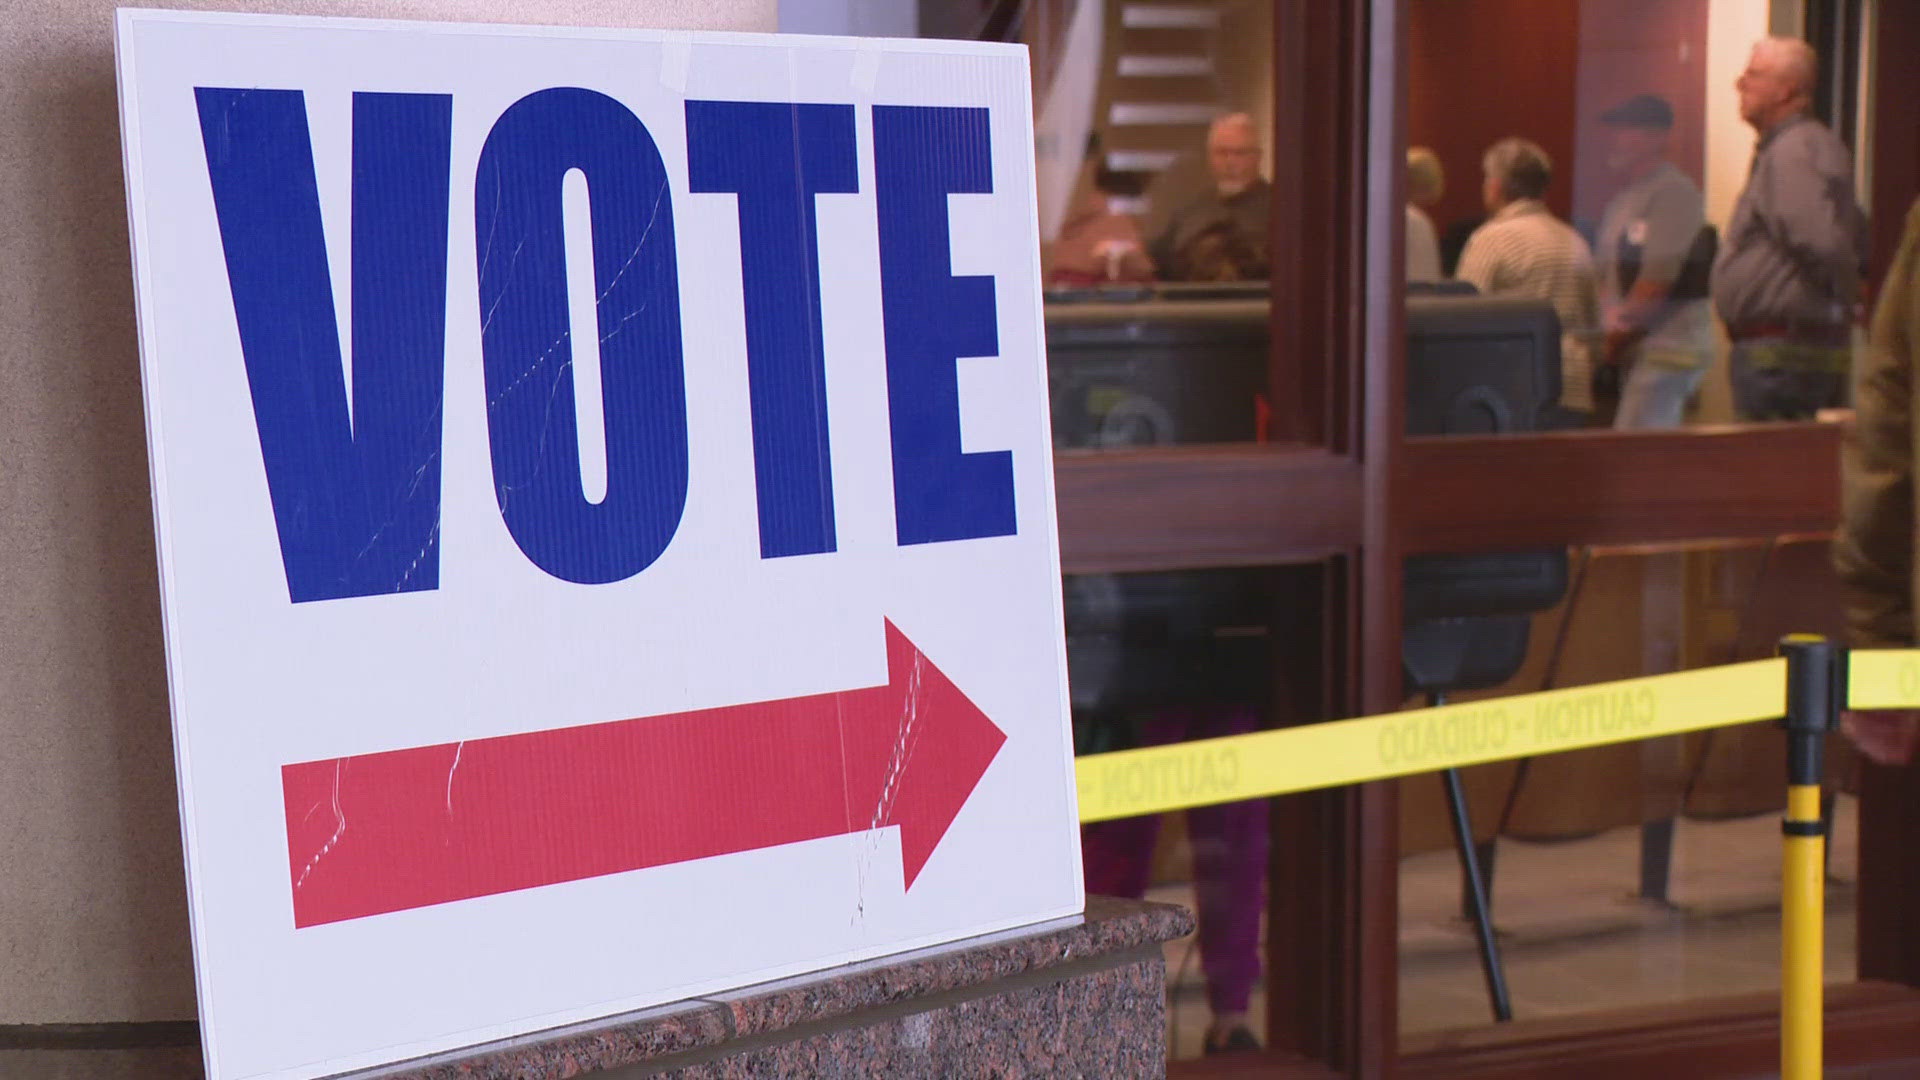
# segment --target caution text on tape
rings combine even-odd
[[[1226,737],[1080,757],[1076,765],[1081,820],[1089,822],[1336,786],[1780,717],[1784,710],[1785,660],[1771,659],[1671,674]],[[1920,652],[1915,652],[1916,678],[1920,678]]]

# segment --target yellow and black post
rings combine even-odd
[[[1781,1080],[1815,1080],[1822,1075],[1825,844],[1827,829],[1820,810],[1824,742],[1835,728],[1844,687],[1844,653],[1832,642],[1815,635],[1792,635],[1782,641],[1780,651],[1787,661],[1786,712],[1788,792],[1783,834]]]

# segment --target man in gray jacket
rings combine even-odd
[[[1858,301],[1867,223],[1854,196],[1850,152],[1828,128],[1808,115],[1818,63],[1812,48],[1798,39],[1772,37],[1757,43],[1737,84],[1742,118],[1760,135],[1748,180],[1733,211],[1712,275],[1712,299],[1732,343],[1731,377],[1736,409],[1744,420],[1809,420],[1818,409],[1845,404],[1854,307]]]

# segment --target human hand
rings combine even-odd
[[[1128,258],[1141,251],[1139,244],[1129,240],[1110,238],[1097,242],[1092,253],[1103,262],[1107,280],[1120,280]]]
[[[1605,365],[1618,365],[1624,358],[1626,352],[1638,339],[1641,335],[1639,331],[1620,327],[1615,327],[1608,330],[1605,335],[1600,362]]]
[[[1841,729],[1860,752],[1873,762],[1884,765],[1904,765],[1911,761],[1920,745],[1920,711],[1909,710],[1870,711],[1850,711],[1841,716]]]

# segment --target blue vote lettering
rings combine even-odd
[[[196,87],[196,102],[243,357],[289,594],[294,603],[437,588],[451,114],[447,95],[358,93],[353,96],[351,238],[352,402],[349,408],[304,97],[300,91]]]
[[[1010,535],[1017,532],[1011,451],[962,452],[956,359],[998,354],[994,279],[990,276],[953,277],[947,199],[949,193],[990,193],[992,188],[988,109],[875,105],[873,115],[877,213],[897,539],[903,545]]]
[[[679,526],[688,492],[688,435],[672,198],[663,161],[647,128],[627,108],[606,95],[578,88],[555,88],[528,95],[508,108],[491,130],[480,154],[475,185],[475,216],[483,361],[496,500],[511,535],[528,559],[554,577],[586,585],[622,580],[642,571],[662,554]],[[596,320],[603,392],[607,479],[604,499],[589,503],[581,482],[562,218],[562,180],[574,168],[584,173],[589,193]]]
[[[447,94],[356,93],[353,98],[351,240],[351,393],[344,372],[305,101],[301,91],[196,88],[196,102],[245,368],[289,593],[294,603],[438,588],[452,100]],[[489,445],[497,505],[511,536],[530,561],[558,579],[590,585],[627,579],[657,561],[676,534],[689,494],[688,422],[672,195],[662,156],[643,122],[615,99],[590,90],[557,87],[525,96],[502,113],[482,146],[474,180],[478,304]],[[852,105],[690,101],[686,105],[690,190],[736,195],[761,557],[832,553],[837,544],[822,327],[816,195],[859,190]],[[908,545],[1009,535],[1017,532],[1011,451],[962,451],[957,359],[998,354],[994,278],[952,276],[948,195],[993,191],[987,109],[874,106],[875,191],[897,542]],[[589,191],[594,343],[600,357],[607,480],[604,497],[590,500],[582,483],[561,190],[576,169]]]
[[[815,194],[858,191],[853,107],[846,105],[689,101],[686,106],[690,185],[693,192],[731,192],[737,195],[760,546],[762,558],[832,552],[836,541],[823,345]]]

